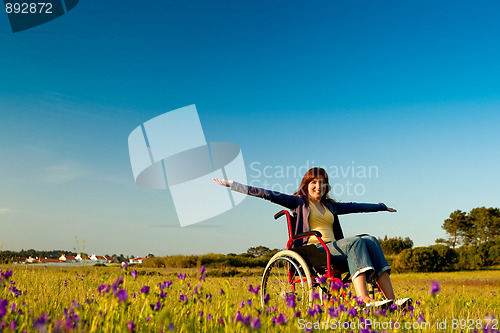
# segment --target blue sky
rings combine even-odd
[[[291,170],[319,164],[329,170],[372,167],[378,172],[368,177],[339,177],[331,181],[346,191],[335,197],[341,201],[381,202],[398,209],[398,213],[356,214],[340,218],[346,235],[369,233],[379,237],[390,236],[410,237],[418,247],[433,244],[436,238],[446,236],[440,226],[452,211],[459,209],[466,211],[478,206],[498,207],[500,182],[499,174],[500,64],[498,1],[383,2],[300,1],[141,1],[81,1],[72,11],[49,23],[13,35],[6,15],[0,15],[1,68],[0,73],[0,248],[12,250],[29,249],[75,249],[75,236],[85,243],[85,251],[99,254],[160,255],[183,253],[243,252],[252,246],[284,247],[287,238],[284,224],[271,219],[279,207],[259,199],[249,198],[232,210],[192,227],[180,228],[169,191],[146,190],[135,185],[129,161],[127,139],[132,130],[149,119],[174,109],[195,103],[207,141],[234,142],[241,147],[249,179],[256,184],[268,183],[292,189],[297,177],[275,173],[283,168]],[[347,194],[347,182],[357,186],[358,193]],[[258,177],[266,167],[275,174]]]

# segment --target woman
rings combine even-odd
[[[312,230],[320,231],[323,239],[330,251],[334,267],[348,267],[357,296],[370,306],[386,306],[395,303],[399,306],[407,306],[412,299],[400,299],[396,300],[389,275],[390,269],[378,241],[375,237],[368,236],[344,238],[337,216],[350,213],[383,211],[396,212],[394,208],[388,208],[385,204],[345,203],[337,202],[329,197],[328,193],[331,189],[326,171],[322,168],[314,167],[307,171],[302,180],[298,190],[292,195],[276,192],[241,184],[231,180],[219,179],[214,178],[214,181],[221,185],[229,187],[234,191],[266,199],[289,209],[297,215],[294,235]],[[376,301],[369,297],[365,281],[375,278],[386,299],[382,301]],[[310,244],[315,244],[320,250],[324,250],[315,237],[297,239],[294,243],[294,247]]]

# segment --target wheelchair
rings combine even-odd
[[[332,294],[329,287],[332,282],[338,288],[351,281],[347,266],[334,269],[331,264],[330,251],[322,239],[321,233],[317,231],[310,231],[295,235],[293,233],[296,217],[286,210],[282,210],[274,215],[275,221],[285,215],[287,220],[289,238],[287,244],[287,249],[276,253],[269,261],[263,273],[261,284],[261,303],[264,308],[265,304],[281,308],[287,304],[287,297],[293,293],[295,300],[303,304],[312,304],[314,292],[316,290],[322,305],[325,297],[330,298]],[[312,236],[316,237],[325,251],[320,251],[317,246],[312,244],[299,247],[293,247],[293,241]],[[367,286],[370,296],[374,298],[377,287],[376,281],[369,281]],[[345,299],[347,295],[342,292]]]

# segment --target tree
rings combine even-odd
[[[389,255],[394,254],[398,254],[404,250],[409,249],[413,247],[413,242],[408,236],[404,239],[400,237],[394,238],[389,238],[388,239],[387,234],[382,242],[379,238],[379,241],[381,246],[383,250],[384,254]]]
[[[472,225],[469,218],[466,213],[459,210],[457,210],[451,213],[449,218],[445,220],[442,226],[442,230],[443,228],[449,236],[447,240],[441,239],[435,241],[439,243],[444,243],[449,246],[453,248],[462,243],[469,243],[471,240],[470,234],[471,234]]]
[[[256,247],[252,247],[247,250],[247,254],[254,257],[260,257],[266,254],[271,252],[271,249],[268,248],[264,246],[258,246]]]
[[[471,223],[475,224],[474,233],[474,244],[479,244],[487,242],[492,239],[496,238],[500,233],[500,210],[497,208],[492,208],[481,207],[472,209],[469,215]]]
[[[500,235],[500,209],[494,208],[479,207],[473,209],[467,214],[459,209],[452,213],[451,213],[449,218],[445,220],[442,226],[449,236],[447,239],[437,239],[435,243],[442,243],[454,248],[458,245],[463,245],[468,246],[472,245],[476,246],[487,242],[495,238]]]

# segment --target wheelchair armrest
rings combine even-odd
[[[315,236],[321,239],[322,235],[319,231],[309,231],[307,232],[302,233],[292,236],[293,241],[294,240],[310,236]]]
[[[282,216],[285,215],[285,210],[282,210],[280,211],[274,215],[274,219],[276,220]]]

